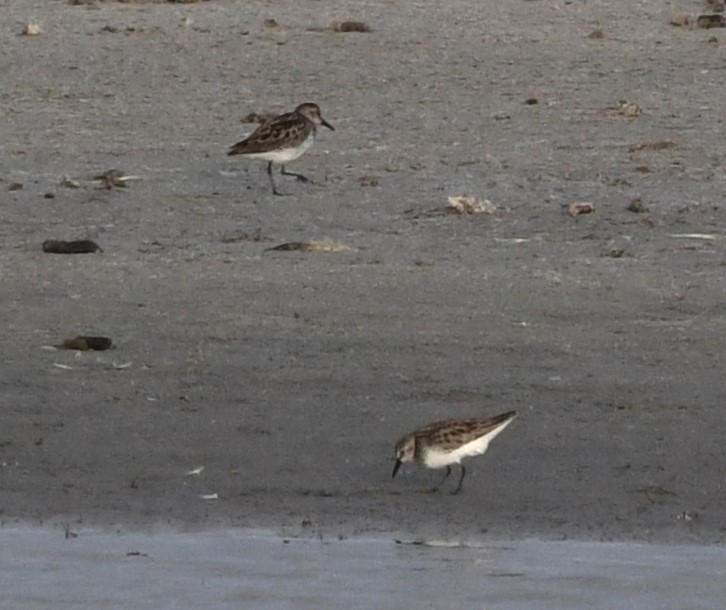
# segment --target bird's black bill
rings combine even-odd
[[[329,129],[334,131],[335,130],[333,126],[328,123],[323,119],[321,117],[321,124]]]
[[[396,460],[396,462],[395,462],[392,474],[392,478],[396,478],[395,477],[400,467],[402,462],[400,460]]]

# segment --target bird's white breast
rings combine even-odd
[[[429,446],[424,452],[423,457],[423,461],[425,466],[432,469],[443,468],[449,465],[461,463],[462,458],[484,454],[487,450],[490,443],[499,433],[503,431],[512,420],[509,420],[488,433],[451,451],[444,451],[433,446]]]
[[[311,131],[307,138],[297,147],[281,147],[274,150],[244,155],[250,158],[255,158],[282,164],[295,160],[306,152],[314,144],[314,135]]]

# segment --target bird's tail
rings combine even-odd
[[[244,142],[239,142],[230,147],[230,148],[227,154],[230,156],[241,154],[244,152]]]

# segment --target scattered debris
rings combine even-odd
[[[719,14],[709,14],[707,15],[699,15],[696,21],[696,27],[704,29],[719,28],[726,27],[726,16]]]
[[[42,250],[47,253],[66,254],[94,253],[103,251],[97,243],[91,240],[78,240],[74,241],[52,240],[45,240],[42,245]]]
[[[456,214],[463,215],[478,214],[480,213],[491,214],[496,211],[496,207],[492,204],[490,200],[478,200],[471,196],[449,196],[447,209]]]
[[[670,24],[676,27],[687,27],[690,23],[690,19],[688,15],[682,14],[678,14],[670,19]]]
[[[627,118],[634,118],[640,116],[642,112],[642,110],[640,106],[634,103],[628,102],[625,100],[620,100],[617,111],[618,114]]]
[[[638,197],[638,198],[633,199],[627,207],[627,210],[634,213],[639,213],[637,214],[648,212],[647,207],[643,204],[642,200]]]
[[[711,241],[716,240],[720,237],[713,234],[691,233],[686,233],[682,234],[669,234],[670,237],[675,238],[681,238],[703,240]]]
[[[218,493],[214,493],[212,494],[200,494],[200,498],[204,500],[218,500],[219,498]]]
[[[422,546],[436,548],[469,548],[469,545],[459,541],[440,540],[438,539],[426,540],[420,539],[408,540],[394,539],[394,543],[400,545]]]
[[[628,149],[630,153],[645,151],[660,151],[678,147],[675,142],[668,140],[661,141],[649,142],[630,145]]]
[[[59,349],[65,349],[83,351],[93,350],[96,351],[101,351],[108,350],[112,345],[112,341],[110,338],[99,336],[78,336],[72,339],[66,339],[60,344],[56,346]]]
[[[111,169],[93,177],[96,180],[101,180],[100,188],[109,190],[114,187],[125,188],[129,181],[140,180],[141,176],[128,175],[120,170],[115,169]]]
[[[685,14],[678,14],[670,19],[670,24],[676,27],[693,27],[702,29],[721,28],[726,27],[726,18],[721,14],[706,14],[700,15],[694,18]],[[712,10],[719,12],[723,12],[723,4],[714,4]]]
[[[343,22],[333,22],[330,26],[330,30],[343,33],[354,32],[366,33],[371,32],[371,28],[366,23],[358,21],[345,21]]]
[[[567,213],[572,217],[574,217],[585,214],[589,214],[595,212],[595,207],[593,203],[587,202],[576,202],[568,205],[567,208]]]
[[[8,185],[8,189],[9,191],[13,191],[22,190],[24,187],[23,183],[15,182],[13,182]]]
[[[449,196],[447,206],[438,208],[434,208],[424,211],[417,211],[413,209],[406,210],[404,214],[411,219],[428,218],[451,215],[456,215],[493,214],[496,210],[496,206],[489,200],[478,200],[472,196],[465,195],[463,196]]]
[[[67,176],[64,176],[59,184],[62,187],[75,189],[80,188],[81,185],[79,181],[74,180]]]
[[[291,251],[314,252],[343,252],[352,250],[349,246],[329,239],[313,240],[298,242],[292,242],[284,243],[274,247],[266,249],[266,251]]]
[[[367,33],[373,31],[366,23],[358,21],[345,21],[343,22],[333,22],[329,25],[324,27],[316,26],[307,28],[306,31],[319,33],[330,32],[345,33],[354,32]]]
[[[44,253],[67,254],[75,254],[104,252],[97,243],[91,240],[78,240],[74,241],[52,240],[45,240],[42,245],[42,249]]]
[[[363,187],[376,187],[380,186],[380,182],[378,177],[374,176],[365,175],[358,178],[358,183]]]
[[[22,35],[29,36],[36,36],[42,34],[42,29],[40,24],[31,22],[25,25],[22,32]]]
[[[268,18],[263,21],[263,26],[269,28],[274,28],[279,26],[278,22],[273,18]]]
[[[73,367],[60,363],[52,363],[52,366],[64,370],[73,370]]]
[[[521,244],[519,243],[528,243],[532,240],[529,238],[501,238],[498,237],[494,238],[495,242]]]
[[[131,361],[121,363],[117,363],[118,362],[112,362],[110,367],[106,367],[115,370],[124,370],[129,368],[133,365]]]
[[[697,512],[685,511],[676,516],[678,520],[683,520],[686,522],[690,522],[699,517],[699,513]]]
[[[143,553],[139,551],[128,551],[125,556],[134,557],[148,557],[148,553]]]
[[[203,466],[199,466],[185,473],[185,477],[186,476],[200,475],[203,471],[205,467]]]
[[[606,249],[601,252],[601,257],[618,258],[629,258],[633,257],[632,251],[627,247],[615,247],[613,248]]]

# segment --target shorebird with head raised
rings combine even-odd
[[[486,419],[470,419],[437,421],[422,427],[402,437],[395,446],[395,463],[392,476],[394,477],[403,463],[414,462],[421,466],[431,469],[447,468],[442,484],[451,473],[451,464],[459,464],[461,469],[459,482],[452,494],[458,494],[461,490],[466,470],[461,460],[466,457],[485,454],[490,442],[512,422],[517,415],[516,411],[511,411]]]
[[[277,116],[265,121],[247,138],[233,145],[227,155],[242,155],[252,158],[268,161],[267,171],[274,195],[283,195],[276,188],[272,173],[272,166],[274,162],[281,165],[281,174],[295,177],[300,181],[308,183],[309,179],[303,175],[285,171],[285,164],[296,159],[306,152],[314,143],[318,125],[322,125],[333,131],[335,129],[321,117],[320,107],[313,103],[302,103],[294,111]]]

